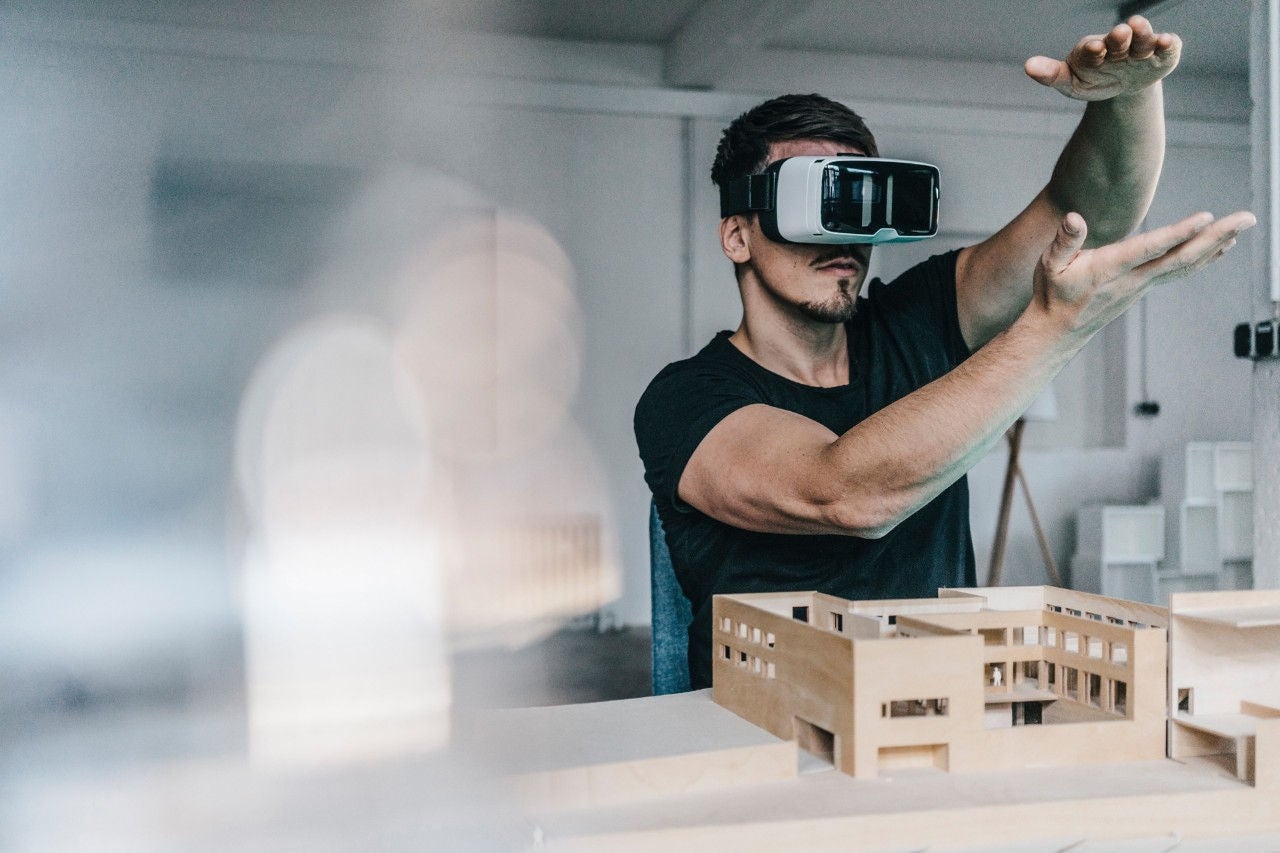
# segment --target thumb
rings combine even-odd
[[[1066,269],[1076,257],[1083,245],[1087,235],[1087,224],[1081,215],[1071,211],[1061,220],[1055,237],[1042,256],[1042,263],[1047,272],[1058,273]]]
[[[1035,56],[1028,59],[1024,64],[1025,73],[1040,84],[1051,87],[1056,87],[1064,78],[1069,80],[1070,74],[1069,70],[1064,63],[1046,56]]]

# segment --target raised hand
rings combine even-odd
[[[1200,213],[1173,224],[1091,250],[1081,250],[1088,230],[1084,219],[1074,212],[1066,215],[1060,223],[1058,233],[1038,263],[1034,279],[1034,296],[1031,308],[1042,310],[1068,333],[1092,335],[1155,285],[1191,274],[1221,257],[1235,244],[1237,235],[1256,224],[1255,216],[1245,210],[1215,220],[1211,214]]]
[[[1024,69],[1031,78],[1076,100],[1103,100],[1149,87],[1170,73],[1178,64],[1182,43],[1177,35],[1169,33],[1156,34],[1147,18],[1135,15],[1126,22],[1118,24],[1107,34],[1086,36],[1079,41],[1063,62],[1044,56],[1035,56],[1026,61]]]

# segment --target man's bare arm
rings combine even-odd
[[[945,376],[884,408],[840,436],[800,415],[763,405],[748,406],[729,415],[707,435],[688,462],[678,487],[680,498],[716,519],[745,529],[779,533],[840,533],[865,537],[882,536],[962,476],[992,446],[1041,389],[1092,336],[1152,286],[1196,271],[1232,247],[1237,234],[1255,223],[1252,214],[1240,212],[1215,221],[1207,213],[1100,248],[1084,250],[1088,227],[1078,213],[1067,214],[1033,271],[1034,294],[1015,321],[988,344]]]
[[[1059,158],[1049,183],[1019,215],[992,237],[961,252],[957,267],[957,294],[962,334],[972,350],[978,349],[1017,318],[1031,297],[1031,275],[1043,246],[1052,236],[1066,211],[1080,212],[1090,224],[1090,246],[1104,245],[1124,237],[1140,222],[1151,202],[1163,161],[1165,139],[1161,79],[1173,70],[1180,56],[1181,42],[1175,34],[1156,34],[1147,19],[1137,15],[1104,35],[1083,38],[1062,62],[1041,56],[1027,60],[1026,73],[1034,79],[1073,98],[1088,101],[1083,118]]]

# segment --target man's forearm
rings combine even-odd
[[[1140,223],[1151,203],[1162,167],[1165,145],[1165,133],[1161,84],[1157,83],[1141,91],[1087,104],[1083,117],[1059,158],[1046,191],[1046,197],[1061,215],[1072,210],[1081,213],[1090,225],[1089,246],[1102,245],[1122,238]]]
[[[1022,213],[993,237],[962,252],[957,269],[957,292],[962,332],[971,349],[977,349],[1010,324],[1026,304],[1030,294],[1030,272],[1043,245],[1049,241],[1061,217],[1072,210],[1082,215],[1090,227],[1086,247],[1092,248],[1121,240],[1141,222],[1151,203],[1161,171],[1166,143],[1160,82],[1138,91],[1088,103],[1079,124],[1060,155],[1048,185]]]
[[[857,535],[879,537],[945,490],[982,458],[1032,400],[1082,346],[1088,336],[1057,333],[1029,312],[954,370],[864,420],[833,442],[826,453],[828,470],[853,474],[837,486],[843,499],[837,525]]]
[[[1104,245],[1124,237],[1141,221],[1151,202],[1164,156],[1164,125],[1161,80],[1177,66],[1182,43],[1175,34],[1156,34],[1146,19],[1135,15],[1103,36],[1085,36],[1061,62],[1044,56],[1030,57],[1024,67],[1029,77],[1070,97],[1088,102],[1083,117],[1059,158],[1049,182],[1024,210],[994,236],[962,251],[957,267],[957,291],[962,332],[971,349],[978,349],[1011,323],[1028,301],[1028,276],[1043,245],[1051,239],[1059,219],[1068,212],[1079,212],[1089,224],[1089,247]]]

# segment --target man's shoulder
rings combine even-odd
[[[933,255],[901,272],[887,283],[879,278],[873,279],[868,288],[868,296],[873,300],[891,301],[895,295],[914,288],[948,286],[953,290],[955,285],[957,260],[960,248]]]
[[[668,364],[660,370],[649,384],[644,396],[667,389],[713,382],[720,382],[734,378],[746,379],[751,375],[745,358],[728,340],[729,332],[720,332],[698,352],[691,356]]]
[[[766,395],[751,362],[728,341],[729,332],[721,332],[698,352],[687,358],[665,365],[650,382],[637,403],[635,417],[637,430],[646,425],[655,429],[665,429],[674,421],[696,420],[708,411],[736,408],[748,403],[762,401]]]
[[[721,333],[697,354],[665,366],[649,384],[636,405],[633,426],[647,481],[661,508],[666,501],[681,507],[676,489],[686,465],[703,440],[721,420],[737,409],[765,401],[767,395],[759,379],[753,375],[752,363],[728,341],[728,333]]]

